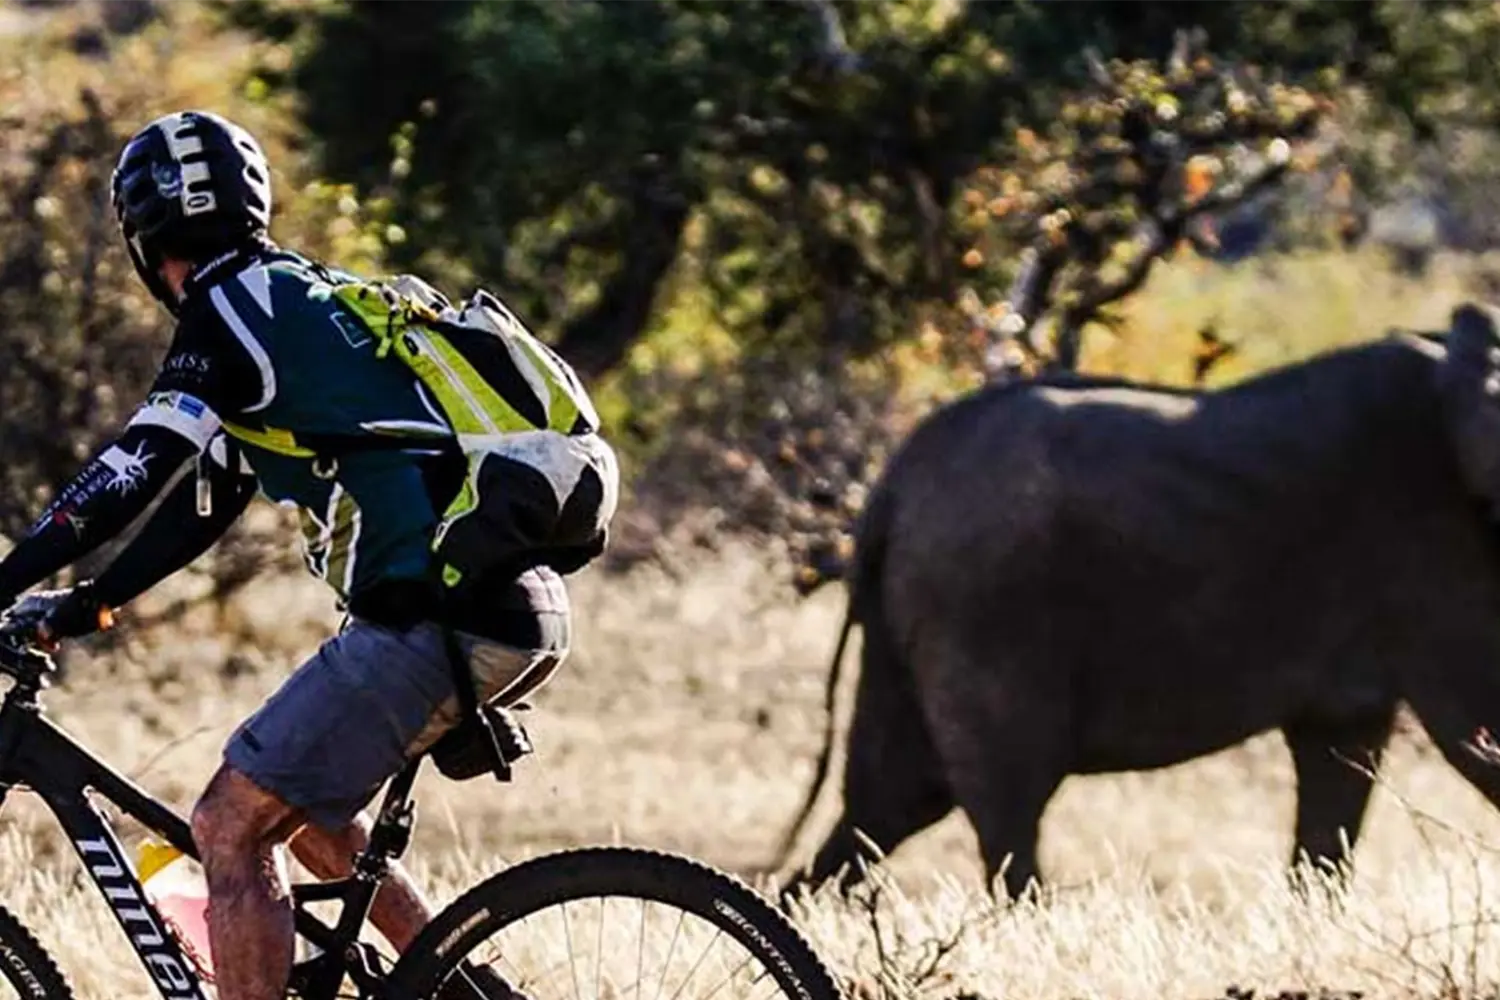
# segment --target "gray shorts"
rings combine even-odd
[[[457,721],[457,706],[440,628],[428,622],[403,634],[354,618],[340,633],[326,641],[231,737],[223,753],[227,764],[288,804],[304,811],[312,822],[331,830],[348,824],[407,760],[425,750]],[[565,657],[567,650],[522,650],[459,633],[482,699],[510,704],[546,683]]]

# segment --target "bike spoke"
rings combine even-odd
[[[654,1000],[660,1000],[661,994],[665,986],[666,978],[681,930],[686,913],[679,910],[677,922],[669,946],[667,954],[663,962],[662,972]]]
[[[507,977],[515,988],[524,992],[532,982],[520,968],[510,959],[506,950],[501,948],[498,942],[492,941],[488,943],[484,959],[479,964],[487,966],[498,964],[509,967],[514,973],[514,978]]]
[[[715,927],[715,933],[692,966],[688,973],[670,999],[677,1000],[694,976],[714,947],[723,935],[723,930]]]
[[[599,900],[599,914],[596,938],[596,955],[594,1000],[602,1000],[602,985],[603,945],[607,897],[601,896]]]
[[[745,1000],[753,1000],[757,995],[755,992],[761,982],[770,979],[773,985],[779,988],[779,984],[772,976],[769,968],[764,968],[761,974],[754,979],[747,989]]]
[[[745,958],[733,969],[711,990],[700,1000],[709,1000],[739,975],[756,957],[751,953],[747,951]],[[752,988],[759,979],[758,979],[752,982]]]
[[[638,962],[635,986],[636,1000],[641,1000],[641,991],[644,975],[644,961],[646,937],[646,918],[648,901],[641,899],[638,947]]]
[[[569,962],[571,969],[575,1000],[583,1000],[580,989],[575,955],[572,944],[570,923],[568,917],[567,903],[565,902],[560,905],[564,929],[565,945],[567,949]]]

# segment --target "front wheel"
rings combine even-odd
[[[838,984],[804,937],[779,911],[738,879],[685,857],[632,848],[592,848],[546,855],[492,876],[448,906],[407,950],[392,973],[393,996],[453,1000],[765,1000],[842,1000]]]
[[[24,925],[7,909],[0,907],[0,978],[9,988],[3,995],[12,994],[24,1000],[73,1000],[73,993],[66,979],[51,956]]]

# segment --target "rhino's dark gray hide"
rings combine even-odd
[[[1500,500],[1500,405],[1483,392],[1496,333],[1487,310],[1466,307],[1454,314],[1454,362],[1430,339],[1396,337],[1327,354],[1218,392],[1198,394],[1079,379],[995,387],[941,409],[914,431],[877,483],[858,532],[850,611],[865,637],[845,771],[845,811],[811,865],[810,878],[821,881],[857,855],[861,834],[886,851],[958,805],[972,819],[991,875],[1010,857],[1006,886],[1015,892],[1036,874],[1035,841],[1041,811],[1065,775],[1160,767],[1218,750],[1275,727],[1288,738],[1300,788],[1295,846],[1316,858],[1339,858],[1341,830],[1356,837],[1372,782],[1340,757],[1369,763],[1386,742],[1396,704],[1406,699],[1453,764],[1493,800],[1500,792],[1500,774],[1463,748],[1479,727],[1500,722],[1500,551],[1479,488]]]

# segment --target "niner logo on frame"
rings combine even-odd
[[[163,995],[170,1000],[205,1000],[199,981],[189,968],[174,940],[167,933],[156,915],[143,898],[138,884],[113,843],[105,838],[75,840],[75,846],[89,871],[99,886]]]

